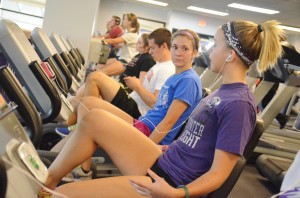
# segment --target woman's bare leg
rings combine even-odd
[[[76,97],[79,98],[84,96],[85,88],[85,83],[83,83],[76,92]],[[72,100],[72,97],[71,98]]]
[[[132,125],[133,125],[133,120],[132,116],[131,116],[117,107],[108,102],[105,101],[95,97],[89,96],[78,99],[77,101],[72,101],[71,105],[72,104],[74,108],[74,113],[72,113],[67,123],[71,123],[75,124],[78,119],[79,123],[80,121],[85,115],[85,114],[94,109],[101,109],[107,111],[116,116],[122,119]]]
[[[133,119],[130,115],[113,105],[107,102],[97,98],[93,97],[88,97],[78,98],[74,97],[70,102],[74,108],[74,112],[69,116],[68,123],[69,126],[73,125],[77,123],[77,112],[79,112],[80,116],[81,117],[82,117],[87,113],[93,109],[102,109],[107,111],[113,114],[127,122],[132,125],[133,125]],[[53,147],[51,151],[57,152],[61,152],[60,151],[65,144],[66,140],[64,139],[68,139],[70,135],[67,136],[67,137],[62,140]],[[84,169],[85,170],[89,170],[87,165]],[[78,107],[81,103],[81,106],[78,110]]]
[[[149,177],[143,176],[121,176],[123,177],[118,177],[104,178],[86,181],[80,182],[71,183],[58,187],[57,191],[69,197],[76,198],[76,197],[80,198],[87,197],[92,198],[97,197],[106,198],[110,197],[111,198],[122,198],[122,197],[126,198],[130,197],[131,198],[142,198],[142,196],[138,194],[128,182],[129,179],[142,180],[146,181],[150,183],[151,181]]]
[[[106,111],[98,109],[94,109],[84,115],[81,119],[77,127],[60,153],[49,169],[49,176],[45,185],[51,188],[55,188],[59,181],[74,168],[91,157],[98,145],[105,150],[123,175],[146,175],[147,169],[151,167],[157,159],[161,153],[161,151],[156,144],[127,122],[112,114]],[[79,113],[77,117],[81,117]],[[148,155],[144,155],[146,151]]]
[[[105,74],[101,72],[93,72],[87,77],[85,85],[85,90],[84,95],[87,96],[92,96],[99,97],[106,101],[111,102],[117,93],[120,88],[120,84],[113,79],[109,77]]]
[[[110,65],[118,61],[116,58],[111,58],[107,60],[106,64],[97,64],[96,66],[96,70],[102,69],[109,66]]]
[[[122,62],[118,61],[114,62],[109,65],[106,65],[106,67],[99,68],[98,71],[100,71],[104,73],[109,76],[114,76],[119,75],[125,71],[124,64]]]

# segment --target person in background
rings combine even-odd
[[[107,31],[104,35],[96,36],[94,37],[97,38],[104,39],[115,38],[120,37],[124,32],[124,30],[121,25],[120,26],[121,21],[120,17],[116,16],[112,16],[111,20],[108,21],[106,25],[107,29]]]
[[[112,66],[115,68],[119,67],[120,68],[124,67],[124,64],[128,63],[136,54],[138,54],[137,50],[136,50],[135,46],[138,40],[138,35],[140,26],[136,15],[132,13],[128,13],[123,15],[122,27],[125,29],[125,33],[119,37],[113,38],[102,39],[103,42],[108,44],[115,45],[115,48],[118,48],[118,51],[116,55],[116,58],[109,58],[106,63],[107,64],[97,64],[96,69],[97,70],[109,75],[110,74],[109,67]]]

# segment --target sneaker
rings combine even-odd
[[[62,136],[62,137],[66,137],[70,132],[76,128],[77,124],[67,127],[57,127],[55,128],[55,132]]]
[[[52,193],[49,192],[43,188],[41,188],[37,195],[37,198],[51,198],[52,197]]]
[[[76,168],[72,170],[69,174],[65,176],[62,180],[66,182],[73,182],[85,180],[89,180],[92,179],[92,173],[91,169],[88,173],[84,173],[82,169],[81,170],[81,166],[77,166]]]
[[[282,129],[285,127],[289,119],[289,116],[281,114],[278,114],[276,117],[276,119],[278,122],[280,126],[279,128]]]

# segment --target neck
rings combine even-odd
[[[150,52],[146,50],[146,51],[139,52],[139,54],[145,54]]]
[[[179,74],[183,72],[192,68],[192,65],[188,65],[184,66],[178,66],[180,67],[176,66],[175,67],[175,74]]]
[[[171,56],[170,52],[163,52],[164,54],[160,60],[157,61],[159,62],[164,62],[171,61]]]
[[[247,70],[244,65],[228,64],[226,68],[223,73],[223,84],[238,83],[238,82],[242,83],[246,83],[246,80]]]
[[[129,28],[126,28],[127,32],[130,32],[135,29],[131,27],[127,27]]]

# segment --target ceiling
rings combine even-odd
[[[144,3],[134,0],[118,0],[116,1],[128,2],[145,6],[149,7],[153,7],[167,11],[173,10],[191,13],[219,19],[227,21],[234,20],[238,19],[249,20],[259,23],[268,20],[277,20],[284,25],[296,27],[300,27],[300,0],[158,0],[169,4],[169,5],[165,7]],[[226,5],[231,3],[238,3],[243,4],[275,10],[279,11],[280,13],[272,15],[264,14],[231,8]],[[224,17],[192,11],[185,8],[189,6],[195,6],[229,13],[229,15]]]

